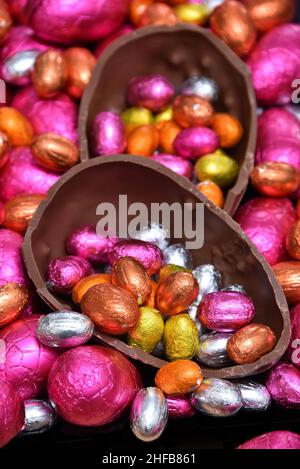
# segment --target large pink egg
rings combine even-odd
[[[100,346],[81,346],[68,351],[60,356],[52,368],[48,379],[48,393],[50,401],[59,415],[68,422],[83,426],[100,426],[111,422],[118,418],[130,404],[142,384],[137,370],[134,365],[130,362],[118,351]]]
[[[71,44],[82,41],[84,42],[95,41],[110,34],[118,28],[125,18],[129,4],[129,0],[59,0],[49,0],[45,1],[35,0],[28,0],[25,11],[26,16],[26,20],[33,29],[38,37],[47,40],[64,44]]]
[[[13,387],[10,383],[6,381],[0,380],[0,449],[4,446],[21,431],[24,425],[24,420],[25,416],[24,409],[24,405],[22,401],[15,391]]]
[[[291,450],[300,449],[300,435],[292,432],[286,431],[273,431],[253,438],[244,443],[240,445],[237,449],[248,450]]]
[[[0,172],[0,197],[3,201],[7,201],[20,194],[46,194],[50,187],[59,179],[60,176],[40,166],[35,160],[32,155],[30,148],[26,147],[17,147],[19,148],[12,149],[9,156],[9,160],[5,166]]]
[[[121,28],[101,42],[96,48],[94,52],[94,56],[95,55],[97,59],[109,45],[117,39],[133,31],[135,29],[130,25],[125,25],[121,27]]]
[[[9,381],[22,399],[28,399],[36,396],[42,392],[45,388],[49,372],[58,355],[57,349],[50,349],[39,342],[36,336],[36,332],[39,316],[35,314],[27,318],[18,320],[2,329],[0,332],[0,340],[4,341],[5,345],[5,354],[4,361],[0,361],[0,379],[5,379]]]
[[[272,368],[267,377],[266,386],[273,400],[278,404],[286,408],[300,408],[300,370],[290,363],[280,362]]]
[[[0,286],[4,285],[8,283],[13,282],[18,283],[22,285],[26,285],[27,281],[22,257],[22,248],[23,238],[20,234],[10,230],[6,229],[0,229]]]
[[[16,108],[30,120],[36,134],[51,132],[65,137],[77,144],[78,139],[77,124],[78,116],[78,109],[77,105],[70,97],[65,94],[60,94],[53,99],[45,100],[38,97],[34,89],[30,86],[23,89],[15,95],[12,101],[12,106]]]
[[[283,162],[293,166],[300,171],[300,139],[299,142],[295,139],[286,139],[282,138],[279,140],[274,139],[264,146],[258,146],[256,153],[256,164],[258,164],[272,161],[273,162]]]
[[[258,137],[257,142],[259,146],[264,147],[277,141],[283,139],[289,139],[298,141],[300,146],[300,121],[292,113],[285,109],[281,108],[271,108],[261,114],[258,119]]]
[[[291,337],[289,347],[287,351],[287,355],[291,362],[300,369],[300,303],[291,310]]]
[[[279,26],[273,29],[266,34],[262,36],[262,37],[258,44],[258,49],[268,49],[276,47],[283,47],[288,49],[295,48],[300,49],[300,25],[293,23],[288,23]]]

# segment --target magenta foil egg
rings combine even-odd
[[[184,129],[179,133],[175,139],[173,146],[176,153],[181,157],[194,159],[209,153],[213,153],[219,146],[219,139],[215,131],[209,128],[203,127],[194,127],[192,128]]]
[[[27,285],[27,281],[22,257],[22,248],[23,238],[20,234],[10,230],[6,229],[0,229],[0,286],[4,285],[8,283],[13,282],[23,285]]]
[[[8,161],[4,168],[0,172],[0,197],[3,201],[7,201],[20,194],[46,194],[50,187],[58,180],[59,176],[49,170],[45,169],[38,165],[33,157],[29,147],[19,147],[11,150]]]
[[[0,449],[4,446],[21,431],[24,425],[25,412],[24,411],[24,405],[22,401],[15,391],[12,385],[8,382],[1,379],[0,382]]]
[[[95,57],[99,59],[100,56],[107,47],[118,38],[131,32],[134,30],[133,26],[129,25],[124,25],[114,33],[109,36],[99,44],[96,48],[94,52]]]
[[[108,254],[112,248],[118,241],[118,239],[114,237],[104,237],[96,233],[96,225],[85,225],[80,227],[72,233],[71,233],[66,242],[66,249],[69,254],[81,257],[92,263],[106,263],[108,260]]]
[[[300,435],[289,431],[274,431],[255,437],[240,445],[237,449],[246,450],[293,450],[300,449]]]
[[[174,172],[191,180],[193,175],[193,166],[191,162],[187,159],[182,157],[168,154],[155,154],[151,158]]]
[[[61,355],[52,368],[48,379],[48,392],[49,398],[57,413],[66,421],[76,425],[87,426],[98,426],[110,423],[115,420],[126,410],[141,386],[141,379],[135,366],[130,362],[118,351],[100,346],[81,346],[68,351]]]
[[[41,344],[36,337],[36,330],[38,322],[40,316],[34,315],[27,318],[18,320],[2,329],[0,332],[0,340],[5,342],[5,353],[4,360],[0,362],[0,379],[6,380],[11,383],[21,399],[27,399],[32,398],[40,394],[45,388],[49,372],[58,355],[58,351],[49,348]]]
[[[94,119],[92,126],[91,134],[92,146],[94,156],[116,154],[120,154],[124,152],[126,145],[124,124],[119,114],[111,112],[100,112]]]
[[[256,153],[256,163],[258,164],[266,162],[283,162],[293,166],[300,171],[300,141],[289,139],[284,139],[276,140],[276,137],[273,141],[264,146],[258,146]]]
[[[58,293],[65,294],[69,294],[77,283],[84,278],[92,274],[93,270],[89,262],[85,259],[81,258],[77,256],[67,256],[63,257],[59,257],[51,261],[48,267],[47,278],[47,283],[50,289]]]
[[[181,395],[183,396],[167,396],[168,414],[171,419],[183,418],[192,417],[195,413],[196,412],[195,408],[191,405],[190,400],[187,396]]]
[[[171,82],[167,78],[162,75],[156,74],[158,75],[153,75],[134,77],[129,81],[127,96],[128,102],[133,106],[138,106],[147,108],[155,112],[166,106],[173,97],[175,93],[175,89]]]
[[[289,347],[287,351],[287,355],[290,361],[296,366],[300,369],[300,304],[296,305],[291,311],[290,315],[291,319],[291,337]]]
[[[78,115],[78,109],[77,105],[70,97],[65,94],[60,94],[54,98],[45,100],[38,97],[33,87],[28,86],[17,93],[14,97],[11,105],[16,108],[29,119],[36,134],[52,132],[61,135],[75,143],[78,141],[77,123]]]
[[[257,140],[258,146],[265,147],[270,144],[274,143],[274,140],[289,139],[298,141],[300,147],[300,121],[292,113],[285,109],[281,108],[271,108],[261,114],[258,119],[258,138]]]
[[[148,242],[141,241],[137,240],[126,240],[117,242],[110,252],[108,258],[109,264],[112,265],[118,260],[123,257],[128,256],[133,257],[139,261],[144,267],[147,271],[149,275],[153,275],[157,273],[161,267],[163,262],[163,258],[161,250],[155,245]]]
[[[245,294],[237,292],[220,291],[206,295],[198,307],[197,317],[206,328],[220,332],[227,332],[234,331],[250,323],[253,319],[255,315],[255,308],[253,302],[250,297]]]
[[[278,362],[270,371],[267,378],[266,386],[273,400],[278,404],[286,408],[300,408],[300,370],[290,363],[282,362]]]
[[[264,35],[263,36],[257,46],[260,49],[268,49],[276,47],[283,47],[288,49],[295,48],[300,49],[300,24],[288,23],[279,26],[273,29]]]
[[[125,18],[129,4],[129,0],[110,0],[67,0],[49,0],[45,1],[35,0],[28,0],[26,10],[26,20],[33,29],[38,37],[53,42],[57,42],[63,44],[72,44],[78,42],[88,42],[95,41],[110,34],[118,28]]]

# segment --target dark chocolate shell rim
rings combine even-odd
[[[240,166],[239,174],[235,183],[228,191],[225,198],[224,210],[233,215],[236,211],[246,190],[250,174],[254,164],[254,157],[256,145],[257,118],[256,115],[256,100],[251,78],[250,72],[245,63],[222,41],[206,28],[184,24],[179,24],[175,26],[148,26],[129,33],[119,38],[107,47],[99,59],[94,69],[92,76],[80,103],[79,121],[80,155],[81,161],[85,161],[90,158],[90,154],[88,140],[88,125],[90,109],[92,101],[95,95],[98,83],[107,63],[118,50],[125,47],[131,43],[161,34],[166,35],[175,34],[192,33],[208,42],[211,46],[215,50],[224,57],[234,72],[239,75],[243,85],[240,91],[240,97],[247,105],[248,121],[247,138],[244,133],[245,144],[245,148]]]
[[[272,367],[283,355],[288,347],[290,336],[290,320],[289,311],[285,296],[274,275],[273,271],[270,266],[234,220],[225,212],[214,205],[194,188],[193,184],[184,177],[179,176],[156,162],[147,158],[124,155],[114,155],[116,156],[100,157],[89,160],[76,166],[63,175],[53,187],[49,190],[47,198],[40,204],[26,232],[23,245],[23,255],[28,274],[35,286],[39,295],[48,305],[53,310],[73,310],[74,308],[68,301],[54,295],[47,288],[33,251],[33,236],[43,218],[44,213],[63,186],[79,174],[91,168],[93,174],[93,168],[103,165],[116,164],[116,171],[118,171],[118,163],[122,165],[123,169],[130,165],[152,171],[154,175],[165,178],[166,183],[176,184],[181,191],[203,203],[208,216],[223,222],[247,250],[253,264],[258,263],[268,283],[266,290],[271,289],[281,324],[277,344],[273,350],[253,363],[245,365],[236,365],[218,369],[210,369],[202,368],[205,377],[213,377],[229,379],[240,378],[260,373]],[[129,346],[119,338],[107,335],[97,330],[94,335],[100,342],[116,349],[132,359],[159,369],[167,362],[139,349]],[[46,246],[41,256],[47,256]],[[269,316],[275,313],[269,310]]]

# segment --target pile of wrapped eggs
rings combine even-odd
[[[225,112],[215,112],[213,105],[216,101],[219,93],[217,83],[213,80],[204,76],[193,76],[185,81],[177,92],[171,82],[164,75],[146,75],[132,78],[128,86],[127,95],[127,102],[131,106],[120,115],[114,112],[101,112],[95,117],[91,132],[91,140],[94,156],[124,153],[149,157],[183,176],[200,181],[197,188],[211,199],[216,205],[223,207],[223,197],[222,188],[228,188],[236,179],[239,169],[237,162],[225,153],[223,149],[230,149],[239,143],[243,134],[243,128],[237,118]]]

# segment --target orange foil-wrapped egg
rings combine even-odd
[[[131,328],[135,326],[139,319],[140,315],[138,304],[134,296],[129,292],[118,286],[110,284],[99,284],[89,289],[82,298],[81,305],[83,313],[87,315],[102,332],[112,335],[122,335],[128,332]]]
[[[0,287],[0,328],[1,328],[11,323],[17,319],[24,310],[28,303],[29,297],[27,289],[23,286],[12,282]]]
[[[228,0],[223,3],[214,10],[210,18],[210,23],[212,31],[224,41],[229,47],[235,51],[237,55],[242,56],[246,55],[250,52],[254,45],[256,40],[256,29],[249,13],[246,7],[239,2],[234,0]]]
[[[268,326],[261,324],[250,324],[236,331],[227,343],[227,354],[231,360],[238,364],[246,364],[255,362],[261,357],[271,351],[274,347],[276,343],[276,337],[273,331]]]
[[[295,0],[243,0],[243,2],[247,8],[254,24],[257,30],[261,32],[267,31],[283,23],[287,23],[293,20],[295,13]]]
[[[132,0],[129,7],[129,13],[130,19],[135,26],[139,26],[142,17],[146,10],[148,6],[154,3],[154,0]]]
[[[174,119],[181,127],[185,128],[197,126],[207,126],[212,123],[213,113],[213,109],[210,103],[204,99],[197,96],[192,96],[180,95],[175,98],[173,105],[173,115]]]
[[[147,125],[140,126],[131,131],[127,138],[127,152],[132,155],[145,156],[151,156],[157,148],[159,144],[159,133],[155,126],[151,124]]]
[[[132,257],[126,256],[116,261],[112,268],[112,283],[126,290],[135,296],[139,305],[142,305],[146,303],[150,296],[152,287],[150,277],[146,271],[142,264]]]
[[[4,39],[10,30],[13,25],[13,21],[11,16],[6,2],[2,0],[1,0],[0,5],[0,41]]]
[[[277,279],[283,290],[289,304],[296,304],[300,302],[300,261],[287,261],[276,264],[277,265],[273,266],[273,270]]]
[[[286,241],[286,247],[291,257],[297,260],[300,260],[300,220],[297,220],[292,226],[287,236]]]
[[[44,167],[53,171],[64,172],[79,162],[79,154],[77,146],[71,141],[63,136],[52,133],[46,133],[44,134],[40,134],[34,141],[32,147],[32,152],[36,160]]]
[[[217,206],[220,208],[222,208],[224,204],[224,196],[222,190],[217,184],[212,181],[208,180],[205,180],[196,185],[196,189],[203,194],[212,202]]]
[[[36,210],[41,202],[45,199],[46,195],[36,194],[21,194],[12,199],[5,204],[4,209],[4,216],[3,225],[4,227],[21,233],[25,232]]]
[[[0,131],[0,168],[6,164],[8,157],[8,152],[10,148],[10,143],[7,134],[4,134],[6,133]]]
[[[75,286],[72,291],[72,298],[74,302],[75,303],[79,304],[81,301],[85,293],[92,287],[96,285],[106,283],[110,284],[111,282],[111,274],[103,273],[99,273],[101,274],[94,274],[84,278],[78,282]]]
[[[140,21],[139,26],[156,25],[160,25],[173,26],[179,21],[172,7],[161,2],[157,2],[148,6],[141,17]]]
[[[174,151],[173,144],[178,134],[180,133],[181,129],[175,122],[171,121],[167,121],[162,123],[161,123],[159,131],[160,145],[165,152],[165,153],[170,154],[174,154]]]
[[[69,95],[75,98],[80,99],[86,87],[90,80],[92,72],[96,63],[96,60],[94,56],[88,49],[79,47],[74,47],[67,49],[64,53],[64,57],[66,69],[66,76],[65,89]]]
[[[216,113],[213,117],[212,123],[212,127],[217,134],[220,140],[220,146],[224,148],[229,148],[234,146],[238,144],[242,137],[243,133],[243,129],[241,124],[239,120],[233,116],[229,114],[225,113]]]
[[[167,364],[160,368],[155,377],[155,385],[167,395],[177,395],[191,393],[201,384],[203,377],[201,370],[198,364],[190,360],[180,359]]]
[[[0,107],[0,131],[4,132],[13,146],[28,146],[32,144],[33,138],[33,129],[28,119],[16,109],[12,107],[5,107]]]
[[[151,280],[151,292],[146,304],[146,306],[153,308],[155,308],[155,298],[156,292],[158,285],[156,281]]]
[[[172,274],[159,284],[156,293],[156,308],[162,313],[171,316],[185,311],[190,304],[195,300],[198,294],[199,290],[198,282],[197,281],[190,272],[183,272],[179,271]]]
[[[63,52],[53,49],[49,49],[38,56],[35,62],[32,74],[32,79],[33,85],[38,95],[43,98],[50,98],[55,96],[62,91],[63,91],[67,76],[67,70]]]
[[[300,172],[295,168],[287,163],[279,162],[266,162],[258,165],[251,171],[250,178],[252,183],[259,192],[265,195],[275,197],[285,197],[291,194],[298,189],[300,182]]]

